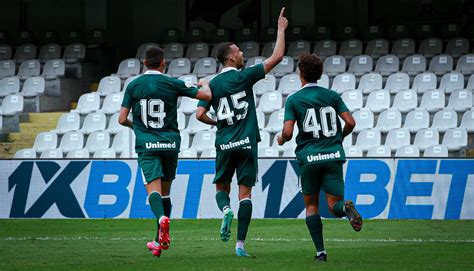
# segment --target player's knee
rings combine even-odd
[[[319,214],[319,211],[317,206],[315,205],[310,205],[306,206],[306,217],[311,216]]]

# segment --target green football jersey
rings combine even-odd
[[[342,130],[340,121],[338,115],[343,112],[349,111],[339,95],[334,91],[311,84],[308,84],[297,92],[287,98],[285,106],[285,115],[284,120],[295,120],[299,131],[296,140],[297,146],[295,152],[298,159],[301,165],[331,161],[345,161],[345,155],[342,143]]]
[[[217,115],[217,128],[215,145],[217,151],[230,151],[257,144],[261,140],[257,121],[255,103],[252,87],[259,80],[265,77],[265,73],[263,64],[259,64],[252,67],[239,71],[234,68],[225,68],[221,73],[211,80],[210,85],[212,96],[212,100],[210,104],[204,101],[200,101],[198,106],[204,107],[208,109],[212,106]]]
[[[133,129],[136,135],[135,146],[136,153],[155,151],[179,151],[181,140],[177,122],[177,100],[178,96],[185,96],[194,98],[199,90],[195,87],[187,87],[184,82],[175,78],[171,78],[157,72],[149,71],[134,80],[128,85],[123,98],[122,107],[131,108],[133,116]]]

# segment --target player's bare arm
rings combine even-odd
[[[275,47],[272,54],[269,58],[264,61],[264,67],[265,73],[267,73],[271,70],[279,63],[280,63],[283,58],[285,51],[285,31],[288,26],[288,21],[284,14],[285,10],[285,6],[281,10],[278,20],[278,26],[277,37]]]
[[[340,114],[341,119],[342,118],[345,123],[345,125],[342,133],[342,137],[344,138],[352,132],[356,124],[356,123],[350,112],[343,112],[341,113]]]
[[[196,99],[205,101],[210,102],[212,98],[212,94],[209,86],[209,82],[207,80],[203,79],[201,79],[197,84],[198,87],[200,87],[195,97]]]
[[[277,135],[277,141],[279,145],[283,145],[286,142],[292,139],[293,135],[293,131],[295,122],[295,120],[288,120],[284,122],[284,126],[282,132],[282,133]]]
[[[128,117],[130,110],[130,109],[125,107],[121,107],[119,115],[118,123],[122,125],[131,128],[133,128],[132,122]]]
[[[217,125],[217,121],[210,118],[207,114],[208,111],[207,108],[199,106],[198,108],[197,106],[196,117],[197,119],[202,122],[211,125]]]

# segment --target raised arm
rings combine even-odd
[[[288,25],[288,21],[286,17],[284,16],[285,8],[284,6],[281,10],[278,20],[278,28],[276,42],[275,47],[272,54],[269,58],[264,61],[264,65],[265,73],[267,73],[275,67],[282,59],[284,55],[285,51],[285,31]]]

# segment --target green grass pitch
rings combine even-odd
[[[0,221],[0,270],[217,270],[418,270],[474,270],[474,221],[405,221],[371,220],[365,221],[363,230],[358,233],[354,232],[346,220],[324,220],[324,231],[328,262],[324,264],[317,264],[312,261],[315,251],[306,228],[304,220],[276,219],[253,220],[249,232],[246,247],[252,258],[237,258],[234,254],[236,223],[233,223],[233,240],[226,243],[219,240],[220,220],[172,220],[171,229],[172,244],[169,250],[164,252],[160,258],[154,258],[145,248],[146,241],[152,239],[155,221],[126,219],[86,220],[9,219]]]

